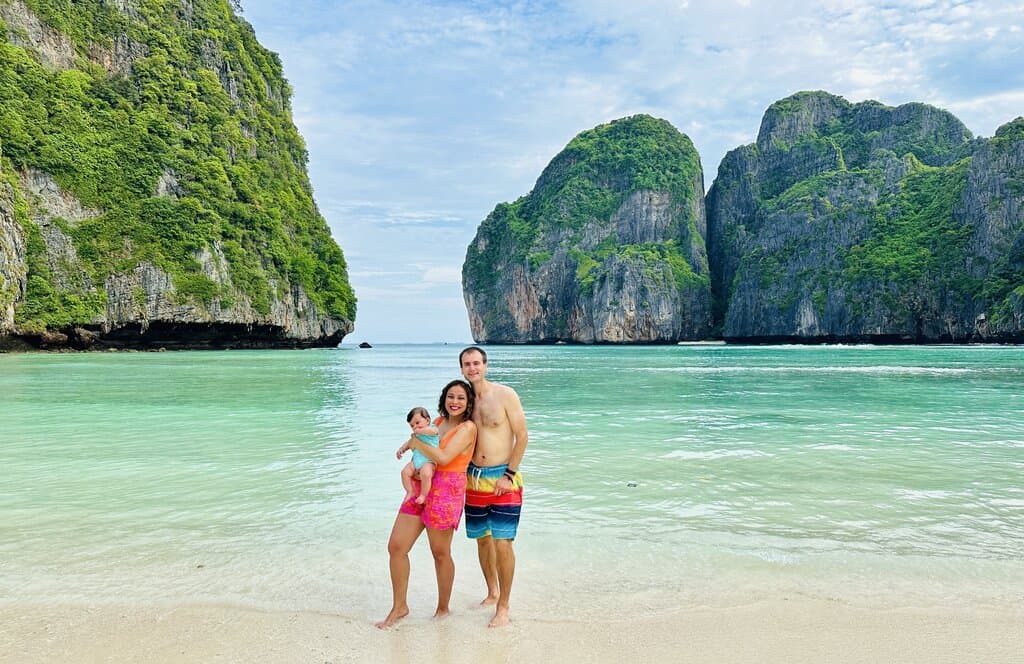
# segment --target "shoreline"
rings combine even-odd
[[[738,337],[710,337],[705,339],[622,342],[584,342],[560,340],[527,341],[447,342],[377,342],[364,347],[360,343],[339,341],[317,342],[275,342],[269,339],[238,344],[180,343],[174,340],[148,343],[111,343],[100,340],[84,345],[79,344],[30,342],[31,335],[0,334],[0,354],[122,353],[215,351],[349,349],[371,349],[377,346],[429,346],[440,345],[452,347],[479,345],[486,347],[598,347],[638,348],[657,347],[779,347],[794,346],[849,347],[853,346],[868,347],[1024,347],[1024,335],[1012,335],[1004,337],[915,339],[893,335],[837,336],[804,337],[794,336]]]
[[[513,624],[507,629],[487,630],[490,610],[455,606],[451,617],[434,622],[427,606],[414,607],[411,615],[389,631],[376,630],[372,622],[384,616],[265,611],[245,607],[207,604],[133,605],[12,604],[0,607],[3,635],[0,639],[0,662],[24,663],[60,661],[119,662],[289,662],[428,661],[464,662],[591,661],[808,662],[880,662],[923,663],[982,661],[991,664],[1016,662],[1024,648],[1024,610],[955,606],[864,608],[833,600],[782,597],[725,608],[697,606],[623,620],[570,621],[554,616],[531,616],[518,613],[513,603]]]

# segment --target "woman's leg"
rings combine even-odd
[[[410,568],[408,554],[416,540],[425,528],[419,517],[409,514],[399,513],[396,518],[388,544],[388,548],[390,572],[393,594],[393,606],[387,617],[376,624],[377,628],[382,629],[389,628],[409,613],[407,602],[407,596]]]
[[[421,488],[420,493],[416,500],[417,504],[424,504],[432,486],[432,480],[435,467],[436,467],[434,463],[427,463],[420,467],[420,476]]]
[[[455,572],[455,568],[451,553],[451,545],[454,533],[454,529],[440,530],[427,528],[428,538],[434,560],[438,589],[438,602],[435,617],[443,617],[449,613],[449,603],[453,587]]]

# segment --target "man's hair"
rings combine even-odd
[[[484,364],[487,364],[487,355],[485,351],[481,348],[477,346],[471,346],[462,350],[459,355],[459,366],[462,367],[462,361],[463,357],[466,353],[473,352],[478,352],[481,354]]]
[[[411,422],[414,417],[418,415],[423,417],[429,421],[430,421],[430,415],[428,410],[424,407],[418,406],[411,409],[407,415],[407,423]]]

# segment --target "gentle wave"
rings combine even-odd
[[[753,450],[716,450],[704,452],[698,452],[682,450],[678,450],[664,454],[664,458],[687,459],[696,459],[709,460],[733,457],[767,457],[772,455],[761,451]]]

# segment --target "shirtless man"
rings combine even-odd
[[[500,627],[509,624],[509,603],[515,564],[513,545],[521,511],[523,487],[522,477],[518,472],[528,441],[525,415],[519,398],[513,388],[486,380],[487,356],[483,349],[473,346],[463,350],[459,357],[462,374],[472,385],[476,394],[476,401],[473,420],[477,427],[478,435],[474,456],[468,468],[465,512],[467,536],[477,539],[479,560],[488,592],[481,605],[495,605],[495,614],[488,627]]]

